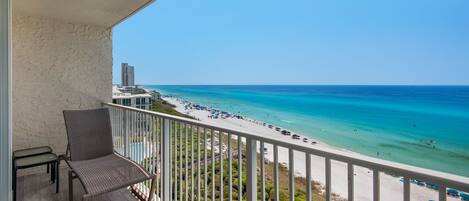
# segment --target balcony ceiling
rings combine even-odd
[[[107,27],[112,27],[138,11],[155,0],[13,0],[13,11],[24,15],[48,17],[60,20],[63,20],[75,23],[86,24]]]

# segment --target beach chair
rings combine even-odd
[[[152,179],[148,200],[152,200],[153,196],[156,179],[155,175],[150,174],[142,167],[138,164],[114,152],[113,147],[111,123],[108,109],[104,108],[95,110],[67,111],[63,112],[66,128],[68,140],[68,152],[69,156],[66,157],[66,161],[70,168],[68,173],[69,181],[69,200],[73,201],[73,179],[78,178],[86,191],[81,200],[87,200],[100,195],[131,186],[138,183]]]

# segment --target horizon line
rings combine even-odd
[[[152,86],[150,85],[159,86],[407,86],[428,87],[469,87],[469,84],[312,84],[314,83],[308,84],[304,84],[286,83],[282,84],[278,83],[274,83],[272,84],[138,84],[135,86]],[[112,84],[115,85],[120,85],[118,84]]]

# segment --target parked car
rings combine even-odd
[[[447,191],[447,195],[455,197],[459,197],[459,191],[454,189],[448,189]]]
[[[299,135],[294,134],[292,137],[292,138],[297,140],[301,139]]]
[[[439,189],[439,185],[437,184],[432,183],[428,182],[426,184],[427,187],[433,189],[434,190],[438,190]]]
[[[469,194],[463,193],[460,194],[461,200],[465,201],[469,201]]]

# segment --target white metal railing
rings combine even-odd
[[[438,196],[440,201],[447,201],[447,188],[457,189],[464,192],[469,192],[469,178],[449,174],[364,156],[357,156],[347,152],[321,149],[299,144],[295,144],[272,138],[221,127],[190,119],[149,111],[108,103],[103,104],[110,109],[112,123],[114,146],[116,151],[139,163],[149,171],[157,175],[156,189],[157,195],[162,200],[178,200],[182,201],[207,200],[259,200],[280,200],[280,188],[279,153],[279,148],[288,149],[288,199],[292,201],[295,197],[294,154],[303,153],[306,160],[306,184],[306,200],[311,201],[312,196],[311,171],[311,155],[323,157],[325,162],[325,181],[323,195],[327,201],[332,200],[331,161],[339,161],[347,164],[347,173],[348,201],[354,201],[354,167],[363,167],[372,170],[372,200],[380,201],[380,174],[385,173],[402,177],[403,185],[402,197],[403,201],[409,201],[411,197],[411,180],[419,180],[434,183],[438,188]],[[267,199],[266,184],[266,170],[268,165],[272,166],[272,184],[274,193]],[[273,163],[267,164],[263,154],[266,145],[273,147]],[[143,193],[148,193],[150,182],[135,186]],[[244,174],[246,174],[246,186],[242,185]]]

